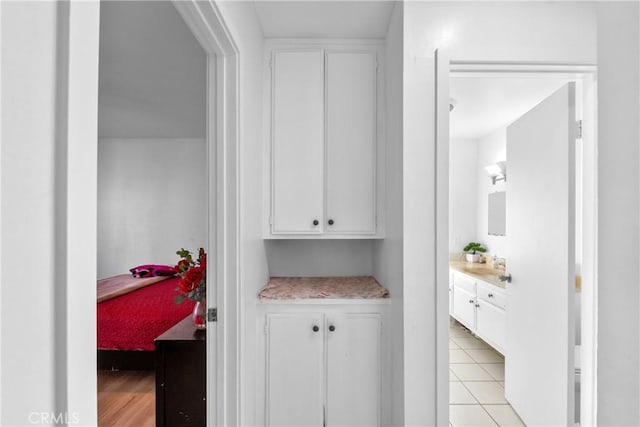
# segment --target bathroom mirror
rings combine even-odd
[[[488,235],[505,236],[506,234],[506,191],[502,191],[488,194]]]

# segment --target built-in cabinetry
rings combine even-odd
[[[264,409],[264,426],[383,426],[385,402],[383,390],[385,363],[383,324],[385,304],[260,304],[259,315],[264,328],[263,340],[258,341],[265,368],[263,382],[264,395],[259,396],[258,408]]]
[[[501,353],[505,355],[506,341],[506,294],[504,289],[473,277],[453,270],[451,275],[450,291],[453,295],[449,313],[457,320]]]
[[[270,111],[268,138],[270,142],[267,176],[269,182],[268,221],[265,238],[366,238],[379,237],[377,171],[379,122],[377,118],[379,86],[378,65],[379,48],[375,46],[323,46],[314,44],[309,46],[270,47],[269,52],[270,98],[266,108]]]

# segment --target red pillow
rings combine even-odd
[[[140,265],[129,270],[133,277],[140,278],[158,276],[171,276],[176,274],[177,272],[173,266],[161,265]]]

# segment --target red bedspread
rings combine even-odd
[[[176,277],[143,288],[121,296],[97,304],[97,331],[98,349],[107,350],[154,350],[154,339],[190,314],[195,303],[187,299],[181,304],[175,304],[174,300],[177,294],[176,288],[180,279]]]

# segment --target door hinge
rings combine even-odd
[[[207,311],[207,321],[210,322],[217,322],[217,308],[209,308]]]
[[[583,135],[583,121],[581,120],[577,120],[576,123],[576,138],[578,139],[582,139]]]

